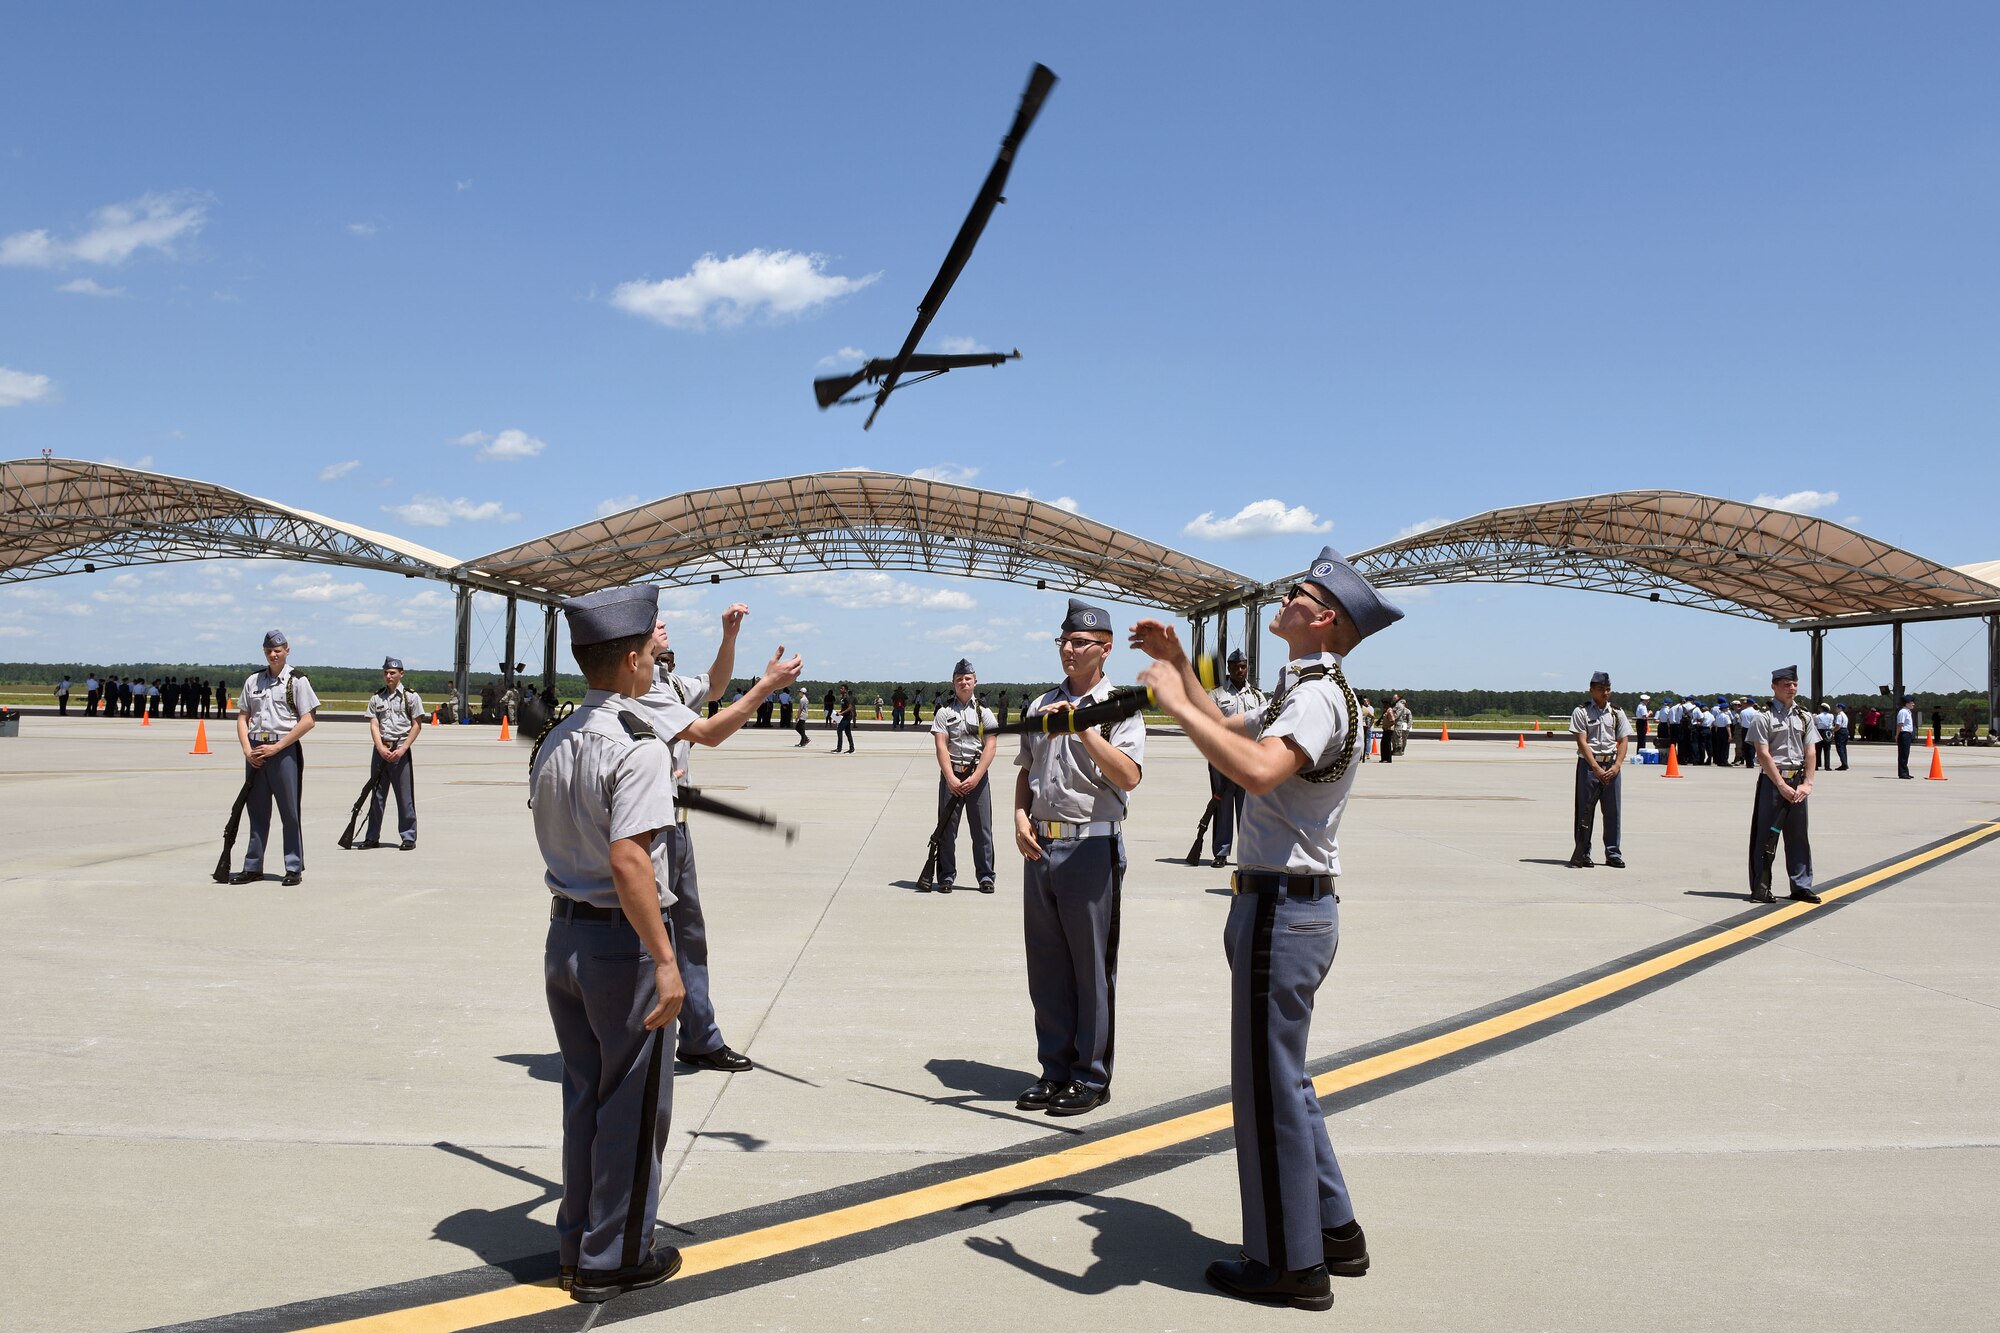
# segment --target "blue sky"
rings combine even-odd
[[[0,97],[0,456],[112,459],[221,483],[471,556],[583,520],[603,503],[828,468],[930,469],[1073,504],[1092,516],[1263,578],[1299,568],[1324,540],[1348,551],[1496,506],[1637,486],[1778,497],[1950,564],[1991,559],[2000,394],[2000,105],[1991,78],[2000,14],[1989,5],[1076,6],[970,8],[381,6],[11,7]],[[0,588],[0,657],[248,659],[266,622],[288,626],[305,661],[449,663],[451,618],[441,590],[350,572],[235,561],[138,570]],[[1379,685],[1537,687],[1593,670],[1663,688],[1743,687],[1806,650],[1802,637],[1714,614],[1557,590],[1468,586],[1408,599],[1409,619],[1358,655],[1354,675]],[[819,675],[940,675],[966,650],[990,678],[1050,674],[1055,594],[900,576],[892,580],[761,581],[674,599],[680,641],[703,657],[725,593],[752,602],[751,645],[782,635]],[[844,351],[892,352],[967,207],[1036,59],[1062,77],[1018,160],[1008,195],[928,342],[1022,349],[1025,360],[912,389],[864,436],[860,409],[814,410],[808,382]],[[1912,630],[1911,680],[1977,682],[1985,664],[1968,625]],[[1880,633],[1836,637],[1835,687],[1888,678]],[[1227,521],[1268,500],[1298,531]]]

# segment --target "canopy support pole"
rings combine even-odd
[[[508,688],[512,688],[516,682],[518,599],[510,594],[506,599],[505,644],[505,659],[502,665],[503,681]]]
[[[558,606],[544,603],[543,686],[552,698],[556,689],[557,675]]]
[[[455,587],[456,599],[454,663],[454,682],[457,693],[459,718],[463,721],[469,719],[469,661],[471,646],[473,590],[464,584]]]
[[[1903,622],[1897,621],[1892,623],[1892,698],[1899,708],[1904,688]]]
[[[1812,706],[1817,709],[1819,702],[1825,697],[1823,684],[1824,670],[1823,655],[1826,630],[1822,629],[1809,630],[1810,646],[1810,677]]]

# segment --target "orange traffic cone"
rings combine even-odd
[[[194,747],[189,753],[195,755],[207,755],[212,753],[207,742],[205,732],[205,722],[198,721],[197,732]]]
[[[508,722],[503,713],[498,739],[506,741],[511,739],[511,735]]]
[[[1943,781],[1947,780],[1943,771],[1941,757],[1941,748],[1933,747],[1930,771],[1927,776],[1927,780]]]
[[[150,704],[148,703],[142,716],[142,727],[150,727]]]
[[[1525,744],[1525,734],[1517,734],[1517,749],[1523,749],[1527,748]]]
[[[431,725],[435,726],[439,725],[439,710],[434,709],[430,719]]]
[[[1678,778],[1682,776],[1678,762],[1678,744],[1669,745],[1666,770],[1663,776],[1670,778]]]
[[[1440,738],[1441,742],[1449,742],[1450,738],[1447,724],[1441,724],[1441,734]]]
[[[1927,748],[1936,749],[1936,736],[1934,731],[1926,734],[1926,740]]]
[[[1371,757],[1379,757],[1381,752],[1379,737],[1371,737],[1369,753]]]
[[[1540,733],[1541,727],[1539,720],[1536,720],[1533,725],[1535,730]]]

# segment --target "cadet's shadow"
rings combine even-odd
[[[1098,1231],[1090,1247],[1094,1262],[1079,1274],[1045,1264],[1020,1253],[1009,1240],[970,1236],[964,1244],[978,1254],[1005,1262],[1055,1287],[1079,1295],[1102,1295],[1121,1287],[1149,1283],[1181,1291],[1214,1294],[1201,1275],[1208,1261],[1234,1253],[1224,1242],[1197,1232],[1186,1220],[1157,1206],[1132,1200],[1099,1196],[1068,1190],[1042,1190],[1001,1197],[964,1207],[1001,1213],[1012,1203],[1070,1201],[1084,1204],[1091,1209],[1081,1220]]]
[[[1519,863],[1524,864],[1535,864],[1562,867],[1566,867],[1570,864],[1568,858],[1520,858]]]
[[[1693,896],[1744,901],[1750,901],[1749,895],[1745,893],[1732,891],[1713,891],[1689,890],[1684,892],[1684,896]]]
[[[993,1100],[1012,1100],[1035,1079],[1031,1075],[973,1060],[940,1058],[927,1061],[925,1068],[946,1088]]]
[[[1208,863],[1210,858],[1204,857],[1198,857],[1195,862],[1190,862],[1183,856],[1167,856],[1155,858],[1155,864],[1178,866],[1191,869],[1204,869],[1213,868]]]
[[[561,1198],[561,1185],[443,1140],[434,1147],[540,1189],[538,1196],[498,1209],[470,1208],[450,1215],[435,1224],[433,1238],[467,1248],[487,1264],[502,1269],[521,1282],[536,1282],[554,1275],[556,1268],[556,1234],[553,1224],[534,1221],[530,1213]]]
[[[535,1054],[522,1053],[494,1057],[500,1062],[520,1066],[535,1080],[560,1083],[564,1074],[561,1053]]]

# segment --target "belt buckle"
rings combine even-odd
[[[1045,823],[1045,836],[1052,840],[1064,840],[1067,836],[1064,831],[1066,827],[1065,822],[1052,820]]]
[[[1230,887],[1232,896],[1239,896],[1243,891],[1240,871],[1232,871],[1230,875]]]

